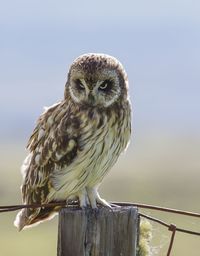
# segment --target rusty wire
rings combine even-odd
[[[176,214],[183,215],[191,217],[195,217],[200,218],[200,213],[198,213],[169,208],[157,206],[138,203],[122,202],[113,202],[112,201],[111,206],[131,206],[145,209],[149,209],[157,211],[166,212]],[[176,232],[180,232],[185,233],[192,235],[200,236],[200,232],[179,228],[177,226],[173,224],[169,224],[161,220],[143,213],[139,213],[139,216],[148,219],[166,227],[170,231],[172,232],[170,241],[167,253],[167,256],[170,256],[173,246]],[[70,203],[63,201],[61,202],[57,202],[42,204],[36,204],[18,205],[0,206],[0,213],[7,212],[15,211],[26,208],[53,208],[57,206],[65,207],[66,206],[70,207],[77,206],[77,201],[71,201]]]
[[[135,207],[148,209],[155,210],[159,211],[172,213],[177,214],[188,216],[200,218],[200,213],[198,213],[186,211],[175,209],[163,207],[151,205],[138,203],[122,202],[114,202],[112,203],[120,206],[135,206]]]

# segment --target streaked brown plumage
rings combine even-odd
[[[79,199],[81,208],[90,205],[95,208],[97,202],[105,205],[109,205],[105,200],[100,198],[97,190],[103,178],[116,161],[121,153],[126,147],[130,138],[131,124],[131,113],[130,104],[128,98],[128,83],[126,74],[121,64],[114,58],[110,56],[102,54],[85,54],[76,59],[72,64],[69,71],[67,82],[65,88],[65,95],[63,100],[47,109],[40,117],[28,143],[29,154],[25,160],[22,167],[23,178],[22,191],[23,204],[42,203],[46,203],[58,201],[63,201],[72,198]],[[19,230],[49,218],[59,209],[57,208],[39,208],[35,209],[24,209],[18,213],[15,223]]]

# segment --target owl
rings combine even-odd
[[[115,163],[120,155],[126,148],[130,139],[131,127],[131,109],[128,92],[128,82],[126,73],[122,65],[118,60],[111,56],[103,54],[93,54],[92,53],[82,55],[74,60],[69,70],[63,100],[46,109],[39,118],[27,146],[29,153],[22,166],[23,183],[21,188],[23,204],[42,204],[68,201],[69,199],[78,200],[81,208],[88,207],[96,208],[98,204],[106,206],[110,206],[105,200],[101,198],[98,192],[98,188],[104,177]],[[42,207],[23,209],[17,214],[14,224],[20,230],[51,218],[59,209],[59,207]]]

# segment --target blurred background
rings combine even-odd
[[[200,87],[200,2],[196,0],[171,0],[161,1],[157,0],[123,1],[70,1],[8,0],[1,1],[0,16],[0,149],[0,205],[21,203],[20,187],[21,181],[20,166],[27,153],[25,147],[28,138],[43,107],[48,106],[62,99],[69,65],[78,55],[89,52],[102,52],[115,56],[122,62],[128,74],[133,112],[133,129],[132,140],[129,148],[105,179],[101,187],[101,195],[108,200],[140,202],[200,212],[199,196],[200,192]],[[0,214],[0,252],[2,256],[18,255],[25,256],[41,255],[56,256],[57,218],[31,229],[18,233],[13,224],[15,213]],[[200,246],[200,238],[182,234],[177,234],[172,255],[191,256],[199,256]],[[165,255],[171,234],[160,226],[153,224],[153,255]],[[149,211],[145,212],[181,227],[200,231],[200,223],[198,219],[194,219]]]

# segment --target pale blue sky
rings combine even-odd
[[[115,56],[123,63],[129,76],[131,97],[134,110],[134,127],[136,133],[146,133],[147,129],[152,132],[194,133],[199,131],[200,125],[200,2],[192,0],[144,1],[74,1],[11,1],[1,1],[0,16],[0,86],[1,90],[0,99],[0,116],[1,120],[0,133],[0,138],[15,137],[26,139],[33,127],[35,120],[41,112],[44,105],[50,105],[62,98],[67,71],[70,64],[78,55],[87,52],[104,52]]]

